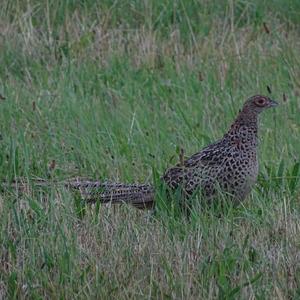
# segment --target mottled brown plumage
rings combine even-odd
[[[257,178],[258,170],[257,148],[258,140],[257,136],[258,126],[258,117],[259,113],[268,108],[276,106],[276,102],[265,96],[257,95],[248,99],[227,133],[218,141],[206,147],[186,160],[175,166],[167,169],[162,179],[170,190],[181,189],[183,198],[187,198],[199,191],[206,199],[211,200],[216,196],[217,191],[230,195],[235,202],[240,202],[248,195]],[[124,202],[132,204],[139,208],[150,207],[154,204],[154,189],[151,185],[145,184],[121,184],[84,181],[79,180],[67,183],[69,187],[80,190],[84,198],[91,201],[111,202],[114,203]]]
[[[208,146],[185,161],[183,166],[176,166],[167,170],[163,178],[167,185],[174,189],[180,186],[186,195],[189,196],[193,194],[198,188],[207,199],[212,198],[218,190],[231,196],[234,201],[240,202],[248,195],[257,178],[258,172],[257,146],[258,142],[257,134],[258,128],[258,114],[265,109],[277,105],[277,103],[266,97],[258,95],[250,98],[246,102],[242,110],[235,121],[231,126],[228,132],[218,141]]]

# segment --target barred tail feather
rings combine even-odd
[[[33,179],[33,185],[37,187],[48,187],[53,184],[57,185],[61,185],[72,191],[76,190],[80,192],[82,198],[88,202],[92,203],[98,201],[102,203],[110,203],[114,204],[119,203],[128,203],[140,209],[152,208],[154,205],[154,187],[148,184],[128,184],[104,182],[87,180],[80,178],[69,180],[62,182],[51,182],[41,179]],[[19,179],[11,183],[6,182],[2,183],[0,187],[5,189],[8,188],[13,188],[19,192],[23,192],[30,189],[30,184],[25,179],[19,178]]]
[[[99,201],[102,203],[127,203],[132,205],[139,209],[152,208],[154,204],[154,190],[153,186],[146,184],[132,184],[114,183],[94,181],[84,180],[76,180],[72,181],[68,181],[66,184],[66,187],[72,190],[78,190],[83,198],[84,199],[89,202],[95,202]]]

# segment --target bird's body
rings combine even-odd
[[[175,189],[181,186],[184,192],[189,196],[193,194],[195,190],[200,190],[206,199],[210,199],[219,191],[227,194],[233,196],[234,200],[241,201],[247,196],[256,180],[258,173],[257,144],[257,119],[255,115],[251,116],[251,119],[244,122],[240,115],[222,139],[206,147],[186,160],[182,166],[178,165],[167,170],[163,178],[169,187]]]
[[[169,187],[173,189],[180,187],[187,196],[191,196],[194,192],[199,190],[207,200],[213,199],[217,192],[221,192],[230,196],[236,203],[244,200],[251,190],[257,178],[258,172],[258,160],[257,156],[258,136],[258,114],[266,108],[272,107],[278,104],[267,97],[257,95],[248,99],[227,133],[218,141],[206,147],[199,152],[193,155],[183,163],[167,170],[163,178]]]

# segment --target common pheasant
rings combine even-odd
[[[258,141],[257,133],[258,129],[258,115],[265,109],[277,106],[278,103],[265,96],[257,95],[248,99],[227,133],[218,141],[209,145],[183,162],[166,170],[162,180],[171,192],[180,188],[182,192],[182,197],[188,198],[193,194],[198,191],[202,194],[204,198],[209,200],[213,199],[218,191],[231,195],[234,202],[238,203],[245,199],[256,181],[258,173],[257,147]],[[69,188],[79,190],[84,198],[89,201],[94,201],[118,203],[122,202],[129,203],[139,208],[148,208],[153,206],[154,202],[154,187],[149,184],[129,184],[103,183],[95,181],[88,181],[76,180],[66,183]]]

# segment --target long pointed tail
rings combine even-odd
[[[60,182],[50,182],[46,180],[42,180],[36,179],[32,181],[33,186],[42,187],[48,187],[53,184],[63,186],[72,191],[79,191],[83,199],[91,203],[96,202],[117,204],[118,203],[128,203],[140,209],[152,208],[154,205],[154,187],[148,184],[129,184],[105,182],[87,180],[80,178]],[[12,183],[2,183],[2,188],[7,188],[9,187],[18,190],[19,192],[23,192],[31,188],[26,180],[19,179]]]
[[[68,189],[80,191],[81,196],[88,202],[95,202],[99,201],[102,203],[110,203],[114,204],[119,203],[127,203],[132,205],[139,209],[152,208],[154,204],[154,189],[152,185],[146,184],[129,184],[117,183],[103,182],[86,180],[74,179],[76,180],[69,181],[65,184]]]

